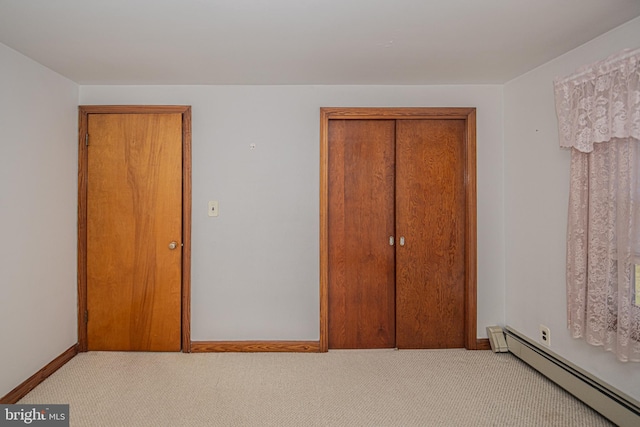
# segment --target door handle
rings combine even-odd
[[[177,242],[173,241],[169,243],[168,247],[171,251],[172,250],[176,249],[177,245]]]
[[[389,244],[390,246],[394,246],[395,241],[394,236],[390,236],[389,239]]]
[[[404,246],[405,244],[405,237],[403,236],[401,236],[399,240],[399,242],[400,246]]]

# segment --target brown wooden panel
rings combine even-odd
[[[397,348],[453,348],[465,346],[465,230],[464,149],[465,122],[461,120],[398,120],[396,135],[397,166],[396,171],[396,211],[397,237],[405,237],[405,245],[397,248],[396,296],[397,324]]]
[[[395,125],[393,121],[333,120],[329,124],[329,249],[328,253],[329,263],[329,348],[387,348],[395,346],[395,332],[394,247],[389,245],[389,237],[394,235],[394,141]]]
[[[350,108],[343,107],[331,108],[320,108],[320,351],[327,351],[329,338],[329,219],[329,171],[328,148],[329,144],[328,131],[330,122],[336,120],[360,120],[393,119],[403,120],[436,119],[459,120],[465,122],[464,149],[464,176],[465,188],[464,192],[465,202],[465,267],[465,348],[474,349],[480,346],[477,342],[476,295],[476,204],[476,119],[475,108]]]
[[[90,114],[88,120],[90,143],[88,148],[87,207],[87,267],[88,349],[97,350],[180,351],[181,324],[182,163],[182,114]],[[171,251],[168,246],[172,240],[179,246]]]
[[[191,289],[190,285],[191,281],[191,228],[192,206],[192,160],[191,137],[191,108],[187,106],[182,113],[182,290],[182,317],[181,321],[182,337],[181,347],[183,352],[188,353],[191,351]]]
[[[85,314],[87,310],[86,289],[87,279],[86,270],[87,216],[87,177],[88,173],[87,168],[87,147],[85,144],[86,139],[88,122],[88,114],[84,111],[83,107],[79,107],[78,128],[79,126],[78,145],[78,190],[77,249],[77,269],[78,317],[77,321],[78,333],[78,352],[87,352],[87,331],[85,319]]]
[[[476,176],[476,111],[472,108],[466,119],[465,150],[465,208],[466,212],[465,251],[465,349],[482,349],[477,342],[477,229],[477,199]]]
[[[294,352],[313,353],[320,352],[319,341],[195,341],[191,343],[191,352],[195,353],[216,352]]]
[[[475,348],[473,349],[480,350],[491,350],[490,342],[488,338],[483,338],[481,339],[477,339],[475,344]]]
[[[339,119],[346,120],[353,119],[360,120],[365,119],[369,120],[378,119],[400,119],[404,120],[421,119],[429,118],[434,119],[466,119],[468,115],[474,113],[476,108],[426,107],[397,107],[393,108],[381,107],[325,107],[320,110],[329,119]]]
[[[329,331],[328,310],[328,273],[329,267],[328,244],[328,219],[329,203],[328,190],[329,174],[328,135],[329,123],[328,116],[324,109],[321,109],[320,132],[320,205],[319,220],[320,224],[319,237],[320,242],[319,259],[319,285],[320,309],[319,330],[320,352],[328,352]]]

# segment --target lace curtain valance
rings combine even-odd
[[[556,104],[559,126],[560,146],[571,147],[571,158],[567,244],[567,322],[571,335],[615,353],[619,360],[640,362],[640,304],[636,303],[635,270],[640,260],[640,49],[632,51],[624,51],[605,60],[583,68],[573,75],[555,82]]]
[[[604,60],[582,68],[572,75],[555,81],[556,108],[559,122],[559,139],[561,147],[572,147],[584,152],[593,152],[594,143],[609,141],[613,138],[629,138],[640,139],[640,49],[623,51]]]

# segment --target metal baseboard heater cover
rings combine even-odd
[[[509,351],[516,356],[564,389],[617,425],[623,427],[640,426],[640,403],[631,397],[601,381],[573,364],[527,338],[510,327],[505,328],[506,339]]]

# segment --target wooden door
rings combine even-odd
[[[464,146],[465,124],[464,120],[398,120],[396,129],[396,150],[397,156],[396,179],[396,232],[399,239],[404,237],[404,245],[396,247],[396,317],[397,327],[396,344],[398,348],[460,348],[465,346],[465,249]]]
[[[89,144],[87,148],[86,289],[88,350],[180,351],[181,346],[182,166],[182,114],[88,114]],[[175,249],[170,249],[170,243],[175,241]]]
[[[395,332],[394,247],[389,245],[389,237],[394,235],[394,181],[395,155],[394,151],[395,121],[334,120],[329,123],[329,177],[329,346],[334,349],[357,348],[390,348],[395,346]]]
[[[328,120],[328,264],[328,348],[454,348],[467,347],[469,331],[466,321],[469,304],[467,267],[470,250],[467,246],[469,225],[465,176],[468,121],[460,119],[431,119],[360,120],[348,118]],[[395,237],[395,247],[389,244],[389,236]]]

